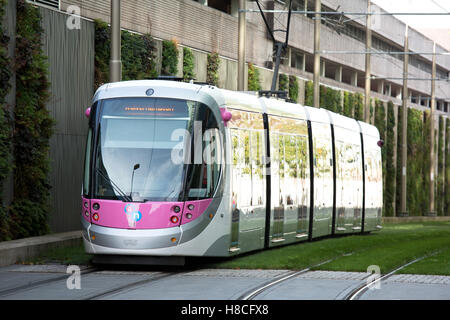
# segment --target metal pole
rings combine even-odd
[[[364,115],[364,121],[369,124],[370,120],[370,102],[371,80],[371,62],[370,58],[371,58],[370,54],[371,53],[366,53],[365,58],[365,92]],[[371,49],[372,42],[371,25],[371,16],[367,14],[366,19],[366,51],[369,52]],[[367,12],[370,12],[371,6],[371,1],[367,0]]]
[[[431,147],[430,154],[430,191],[429,189],[430,200],[429,198],[430,204],[429,215],[432,216],[436,215],[435,206],[435,184],[434,180],[435,168],[435,154],[434,150],[435,140],[435,108],[436,104],[435,95],[435,87],[436,67],[436,57],[434,54],[432,57],[432,71],[431,90],[430,123],[430,149]],[[436,49],[436,44],[434,41],[433,46],[433,53]]]
[[[237,85],[238,91],[245,91],[245,47],[246,25],[246,13],[242,11],[239,11],[238,22],[239,26],[238,41],[238,83]],[[246,9],[246,0],[239,0],[239,9]]]
[[[122,77],[121,49],[121,39],[120,16],[120,0],[111,0],[111,43],[110,66],[110,82],[116,82],[121,81]]]
[[[272,78],[271,91],[275,91],[276,90],[276,86],[278,75],[279,68],[281,56],[284,44],[280,42],[276,42],[276,50],[277,48],[276,56],[276,60],[274,68],[274,73]]]
[[[401,190],[401,207],[400,216],[408,216],[407,208],[406,204],[407,200],[407,184],[407,175],[406,177],[407,170],[407,118],[408,90],[407,86],[408,66],[408,55],[404,55],[403,76],[403,82],[402,105],[402,167]],[[407,52],[408,50],[408,25],[406,25],[405,34],[404,47],[404,51]]]
[[[313,86],[314,84],[313,91],[313,106],[319,109],[320,105],[320,54],[318,53],[320,49],[320,35],[321,19],[320,21],[321,15],[318,13],[316,13],[314,23],[314,65]],[[315,0],[315,11],[320,13],[321,9],[321,0]]]

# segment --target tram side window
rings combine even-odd
[[[86,195],[85,196],[89,194],[90,184],[89,185],[90,179],[90,165],[91,153],[92,133],[92,128],[90,128],[88,132],[88,134],[86,142],[85,161],[84,166],[84,174],[83,191],[83,195]]]
[[[191,160],[190,171],[189,169],[187,180],[189,188],[188,199],[191,200],[213,197],[217,186],[220,175],[221,165],[223,161],[222,143],[222,139],[217,122],[211,110],[204,105],[199,105],[194,114],[194,121],[201,122],[202,134],[202,148],[195,148],[195,145],[192,145]],[[202,163],[196,163],[200,157],[195,155],[195,152],[202,152],[201,158]],[[195,140],[195,133],[193,138]]]
[[[239,208],[264,205],[265,201],[265,184],[263,159],[264,151],[264,131],[262,115],[258,113],[249,112],[241,110],[233,109],[232,112],[233,117],[229,123],[232,143],[232,157],[233,161],[232,178],[232,189],[233,204]]]

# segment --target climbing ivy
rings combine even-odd
[[[297,77],[293,75],[290,75],[289,78],[289,99],[296,103],[298,102],[299,87]]]
[[[281,91],[288,91],[289,80],[287,75],[285,74],[280,73],[279,76],[278,80],[279,80],[278,90]]]
[[[9,38],[4,33],[3,26],[6,0],[0,0],[0,241],[7,240],[9,237],[9,216],[3,204],[3,188],[5,180],[12,169],[11,158],[11,139],[12,133],[10,115],[6,103],[6,97],[10,89],[11,67],[11,62],[8,56],[8,44]]]
[[[309,106],[313,106],[314,100],[313,94],[314,90],[313,82],[311,81],[307,81],[305,85],[305,105]]]
[[[194,70],[194,56],[191,49],[187,48],[188,47],[183,47],[183,77],[184,81],[188,81],[194,79],[195,79],[196,76]]]
[[[386,158],[385,163],[385,172],[384,203],[384,209],[383,211],[385,216],[394,216],[395,213],[394,210],[395,190],[396,186],[395,182],[396,176],[396,168],[394,160],[395,133],[394,135],[395,120],[394,105],[390,100],[387,105],[387,117],[386,134],[386,138],[384,146]]]
[[[248,90],[251,91],[257,91],[261,90],[261,86],[259,76],[259,71],[252,63],[248,63]]]
[[[444,121],[443,116],[439,116],[439,123],[437,145],[438,167],[438,174],[436,178],[436,185],[437,183],[436,190],[436,209],[437,215],[444,215],[444,204],[445,200],[444,185],[445,181],[444,168],[444,151],[443,153],[444,135],[445,132],[444,127]]]
[[[207,60],[207,80],[206,78],[207,83],[216,86],[218,85],[219,73],[218,75],[219,66],[221,61],[220,60],[219,54],[217,52],[213,52],[209,54],[208,53]]]
[[[39,9],[29,4],[24,0],[17,0],[17,34],[15,55],[16,61],[15,67],[16,75],[16,105],[14,113],[15,127],[13,139],[15,164],[14,175],[14,199],[9,209],[10,217],[10,233],[12,238],[18,238],[46,234],[49,230],[47,222],[50,209],[50,186],[48,180],[48,175],[50,170],[49,149],[49,140],[53,133],[54,121],[46,108],[46,104],[50,96],[49,88],[47,59],[44,55],[41,45],[42,34],[41,19]]]
[[[249,63],[248,66],[248,75],[247,86],[249,91],[257,91],[261,90],[261,84],[259,80],[259,70],[251,63]]]
[[[161,73],[163,75],[168,75],[175,76],[178,71],[178,58],[179,54],[177,41],[173,40],[164,40],[162,44],[162,50]]]
[[[121,33],[121,39],[122,79],[126,80],[145,79],[157,77],[156,64],[156,47],[153,38],[148,34],[141,35],[122,30]],[[107,23],[97,19],[94,21],[95,27],[95,89],[105,83],[109,82],[110,37],[110,28]]]
[[[425,121],[422,120],[424,116],[422,111],[410,108],[408,109],[407,128],[407,187],[407,207],[410,216],[415,216],[422,215],[429,211],[429,191],[429,143],[427,131],[429,131],[429,118],[428,111]]]
[[[448,216],[449,214],[450,216],[450,195],[449,197],[450,191],[450,119],[448,118],[446,119],[445,142],[445,169],[444,180],[445,178],[444,185],[445,185],[444,192],[444,215]]]

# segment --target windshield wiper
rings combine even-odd
[[[121,196],[128,202],[132,202],[132,198],[126,195],[112,180],[108,177],[98,168],[96,168],[96,172],[98,172],[104,179],[108,181],[111,185],[120,195]]]

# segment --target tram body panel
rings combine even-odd
[[[167,81],[144,80],[123,82],[104,85],[96,92],[88,133],[82,200],[82,220],[85,248],[88,253],[103,254],[165,256],[230,256],[254,250],[296,242],[332,234],[333,227],[336,233],[354,233],[362,230],[363,199],[365,203],[364,231],[380,230],[382,200],[381,153],[378,146],[379,134],[375,127],[341,116],[328,111],[211,87]],[[169,156],[182,160],[177,166],[169,163]],[[363,156],[365,163],[365,194],[363,194]],[[227,109],[231,114],[231,119],[225,121],[224,114]],[[96,202],[101,208],[92,208]],[[333,226],[333,210],[336,214]],[[336,189],[336,204],[333,196]]]

